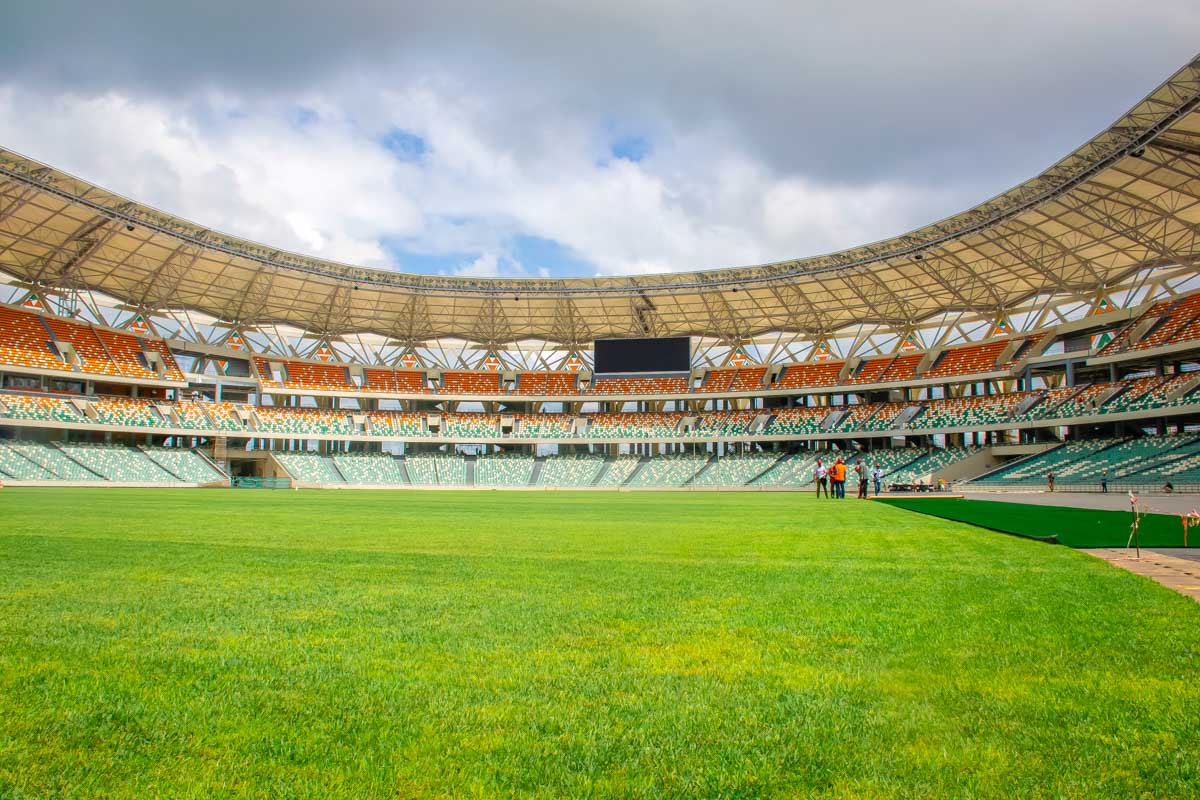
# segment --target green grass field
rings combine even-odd
[[[880,502],[946,519],[964,522],[1007,533],[1036,538],[1053,537],[1058,543],[1077,548],[1125,547],[1130,539],[1132,516],[1129,511],[1110,511],[986,500],[976,500],[930,497],[897,497],[884,499]],[[1184,545],[1183,530],[1179,517],[1160,514],[1145,514],[1139,521],[1138,537],[1142,547],[1180,547]],[[1188,546],[1200,546],[1200,530],[1193,529],[1188,538]]]
[[[0,798],[447,797],[1183,798],[1200,793],[1200,605],[1080,553],[873,503],[816,501],[806,494],[399,492],[263,492],[9,488],[0,499]]]

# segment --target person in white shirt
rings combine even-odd
[[[883,472],[881,468],[881,464],[877,462],[871,472],[871,476],[874,484],[874,488],[875,496],[879,496],[881,487],[881,481],[883,476]]]
[[[819,498],[824,490],[825,498],[829,498],[828,479],[828,471],[819,458],[814,469],[814,480],[816,484],[816,494]]]

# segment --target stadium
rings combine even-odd
[[[321,260],[207,229],[13,152],[0,150],[0,501],[3,512],[0,647],[0,794],[7,796],[1193,796],[1200,791],[1197,664],[1200,585],[1188,523],[1200,476],[1200,58],[1182,67],[1108,128],[1037,176],[975,207],[894,238],[816,257],[686,272],[571,278],[486,278],[392,272]],[[846,464],[845,501],[813,497],[817,465]],[[1156,582],[1134,574],[1132,545],[1162,550]]]

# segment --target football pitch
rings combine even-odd
[[[1200,791],[1200,605],[1078,552],[871,502],[815,500],[806,493],[308,492],[8,488],[0,490],[0,798],[291,797],[567,797],[1068,798],[1191,797]]]

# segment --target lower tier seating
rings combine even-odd
[[[168,472],[139,450],[121,445],[91,444],[61,444],[60,448],[63,454],[104,478],[116,482],[141,482],[164,483],[178,482],[178,478]]]
[[[480,456],[475,460],[475,486],[507,487],[528,486],[531,482],[535,461],[533,455],[500,453]]]
[[[545,457],[538,480],[538,485],[553,487],[588,487],[594,484],[605,464],[605,457],[600,454],[560,454]]]
[[[180,448],[141,447],[142,452],[164,470],[179,480],[190,483],[212,483],[226,480],[226,476],[222,473],[206,458],[193,450]]]
[[[343,485],[345,481],[332,460],[314,452],[296,451],[278,451],[273,453],[275,458],[294,480],[301,483],[320,485]]]
[[[401,468],[400,462],[392,455],[385,453],[339,453],[332,457],[335,465],[347,484],[369,486],[400,486],[408,483]]]

